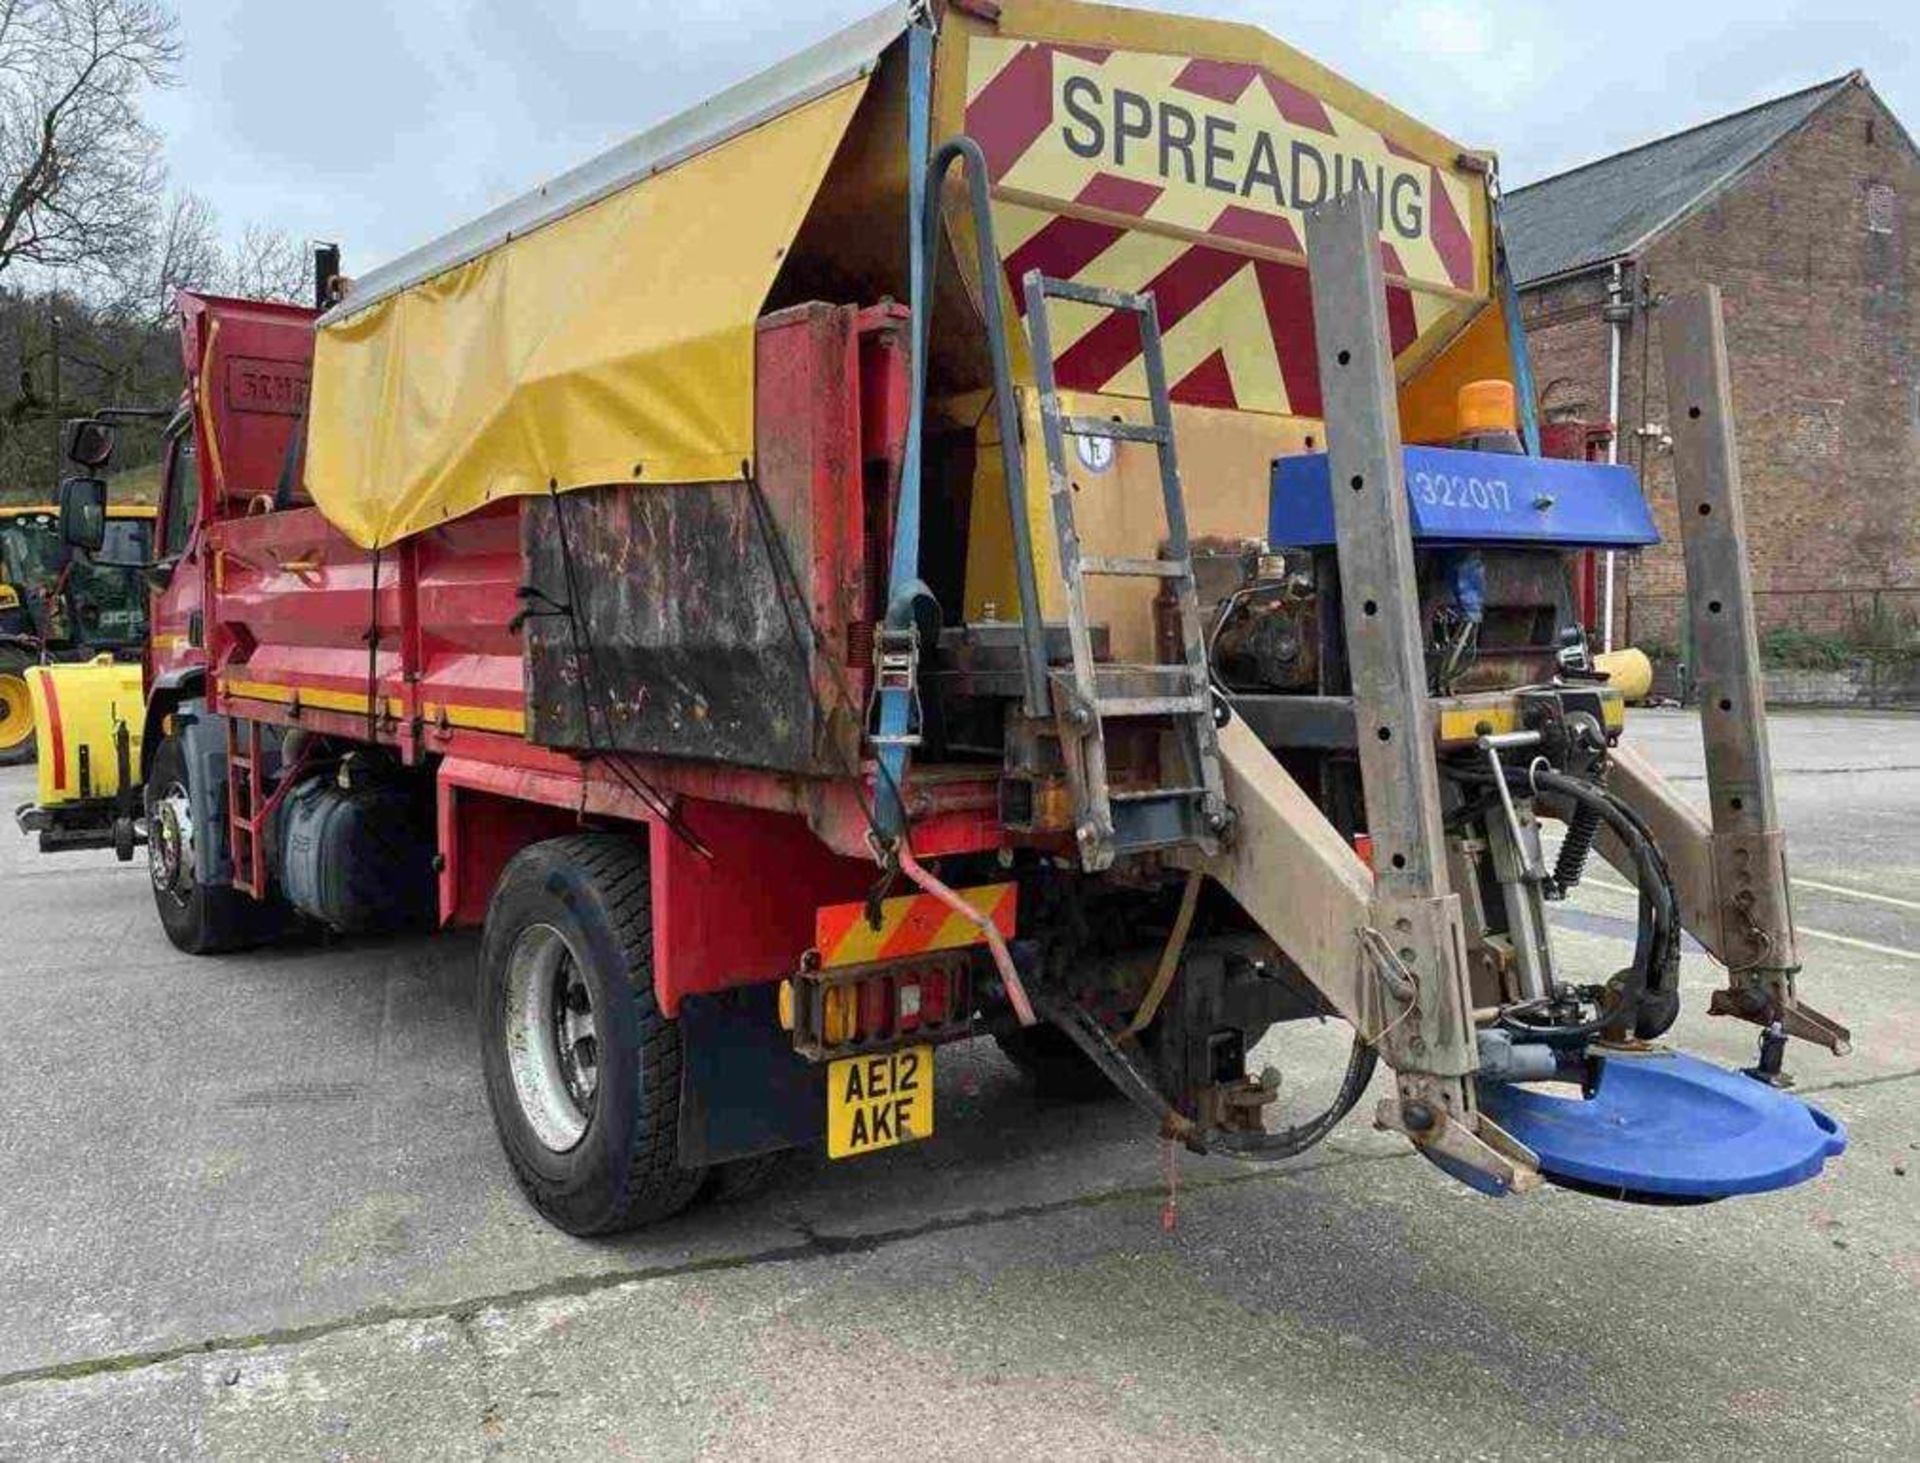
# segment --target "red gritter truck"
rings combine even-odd
[[[1703,435],[1682,477],[1728,509],[1694,528],[1727,615],[1699,627],[1703,669],[1735,709],[1708,748],[1716,805],[1695,813],[1622,743],[1623,702],[1587,654],[1570,569],[1584,552],[1650,541],[1645,504],[1624,468],[1539,459],[1486,155],[1463,149],[1251,28],[1050,0],[890,9],[358,281],[322,264],[319,311],[184,294],[179,308],[187,388],[168,438],[144,706],[120,710],[142,797],[31,809],[30,827],[118,819],[122,852],[145,841],[159,919],[180,949],[213,954],[298,931],[480,925],[479,1050],[501,1143],[531,1202],[568,1231],[598,1233],[657,1219],[803,1145],[846,1158],[931,1134],[939,1046],[988,1033],[1039,1083],[1116,1086],[1187,1147],[1272,1159],[1310,1147],[1357,1102],[1383,1057],[1394,1076],[1374,1115],[1457,1178],[1503,1193],[1551,1179],[1619,1197],[1706,1198],[1805,1179],[1844,1141],[1831,1121],[1780,1091],[1666,1049],[1683,930],[1731,969],[1714,1009],[1840,1049],[1846,1032],[1804,1005],[1754,680],[1729,438]],[[1632,965],[1587,976],[1555,964],[1542,906],[1577,884],[1589,849],[1634,877],[1643,911]],[[1350,1060],[1327,1109],[1281,1125],[1278,1080],[1247,1061],[1274,1023],[1331,1018],[1354,1028]],[[69,538],[97,547],[104,489],[84,476],[62,489]],[[1712,317],[1666,357],[1700,363],[1701,433],[1716,426]],[[1671,1144],[1676,1113],[1762,1110],[1709,1135],[1712,1161]],[[95,731],[56,721],[41,753],[57,773]],[[1547,870],[1541,821],[1566,822],[1570,848]],[[76,461],[104,461],[100,424],[81,425]]]

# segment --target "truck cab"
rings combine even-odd
[[[262,513],[300,497],[298,464],[316,310],[181,291],[177,304],[185,384],[163,438],[159,502],[153,507],[110,503],[102,473],[112,458],[114,422],[91,418],[68,432],[68,451],[76,473],[62,484],[61,505],[38,510],[36,545],[60,563],[87,636],[68,641],[84,660],[20,669],[21,701],[35,725],[47,728],[35,803],[19,808],[16,819],[46,850],[112,846],[126,859],[141,842],[137,798],[155,742],[151,731],[185,701],[204,694],[207,659],[205,615],[207,532],[220,518]],[[0,707],[7,706],[7,665],[0,661]]]

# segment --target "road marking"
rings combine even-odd
[[[1891,946],[1796,923],[1795,930],[1798,935],[1806,936],[1868,952],[1920,963],[1920,951]],[[1583,884],[1615,893],[1638,897],[1638,891],[1631,887],[1589,877],[1582,880]]]
[[[1882,904],[1907,911],[1920,912],[1920,901],[1907,900],[1884,894],[1798,877],[1791,879],[1792,885],[1850,898]]]

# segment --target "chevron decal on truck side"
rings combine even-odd
[[[1253,64],[982,35],[969,44],[966,126],[985,151],[993,178],[995,223],[1016,308],[1024,298],[1019,281],[1030,268],[1089,284],[1153,292],[1159,307],[1174,401],[1317,417],[1320,400],[1309,310],[1301,231],[1305,208],[1363,182],[1379,200],[1392,346],[1399,355],[1475,301],[1478,282],[1472,230],[1473,181],[1424,160],[1301,86]],[[1061,385],[1072,390],[1140,395],[1145,384],[1133,329],[1093,308],[1065,306],[1055,325]]]

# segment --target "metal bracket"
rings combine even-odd
[[[1431,717],[1392,360],[1385,317],[1385,297],[1372,199],[1357,189],[1307,212],[1306,237],[1334,501],[1336,550],[1367,824],[1374,850],[1374,926],[1384,933],[1417,981],[1419,1019],[1381,1036],[1381,1051],[1396,1068],[1458,1076],[1477,1067],[1458,901],[1450,891]]]
[[[1715,995],[1710,1010],[1772,1025],[1842,1051],[1847,1045],[1846,1029],[1799,1005],[1793,978],[1800,966],[1781,829],[1771,771],[1760,663],[1721,300],[1717,286],[1709,285],[1670,297],[1659,312],[1673,443],[1672,460],[1685,565],[1709,793],[1717,950],[1729,971],[1729,988]]]
[[[1541,1185],[1537,1155],[1484,1115],[1475,1112],[1468,1123],[1436,1092],[1425,1087],[1416,1079],[1402,1077],[1399,1098],[1382,1099],[1376,1108],[1375,1127],[1400,1133],[1446,1162],[1475,1170],[1502,1191],[1525,1195]]]

